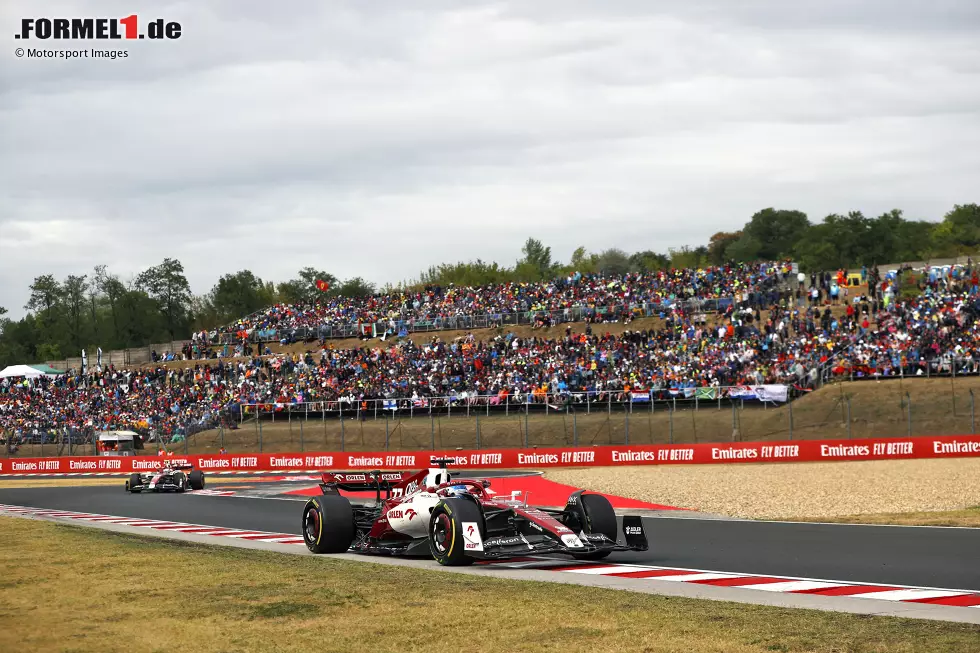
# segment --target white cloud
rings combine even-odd
[[[830,212],[905,210],[911,217],[937,219],[955,203],[976,201],[976,179],[980,177],[980,5],[970,0],[923,3],[646,2],[421,3],[292,3],[286,7],[254,2],[42,2],[4,2],[0,16],[11,49],[27,43],[12,39],[22,17],[139,16],[181,21],[185,32],[179,41],[122,43],[130,57],[115,61],[10,60],[0,71],[0,232],[0,303],[19,316],[31,278],[49,271],[62,277],[104,262],[124,278],[168,256],[182,259],[195,292],[205,292],[221,274],[248,267],[264,278],[285,280],[304,264],[382,282],[404,280],[432,263],[477,257],[511,263],[528,234],[544,239],[562,259],[577,246],[658,249],[704,242],[712,232],[740,226],[757,209],[772,206],[803,209],[815,220]]]

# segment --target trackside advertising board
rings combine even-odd
[[[330,469],[386,469],[411,470],[429,467],[434,459],[451,458],[457,467],[471,469],[502,469],[648,465],[712,464],[881,460],[969,457],[980,457],[980,435],[848,440],[826,440],[675,445],[622,445],[569,448],[449,450],[403,452],[322,452],[209,455],[173,455],[165,459],[175,462],[188,462],[207,473],[320,471]],[[0,458],[0,476],[55,474],[124,474],[155,470],[165,458],[156,456],[139,457],[88,457]]]

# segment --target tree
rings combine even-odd
[[[707,247],[702,246],[693,249],[687,245],[678,249],[670,249],[670,267],[675,268],[695,268],[704,267],[707,262]]]
[[[572,255],[566,270],[569,273],[591,274],[597,272],[596,264],[599,257],[595,254],[589,254],[584,246],[577,247]]]
[[[98,314],[99,287],[96,277],[99,271],[99,267],[103,268],[106,266],[96,266],[92,277],[92,281],[88,284],[88,300],[89,318],[91,323],[92,335],[96,343],[100,342],[100,322]]]
[[[975,253],[980,245],[980,204],[967,204],[965,205],[955,205],[953,209],[945,214],[942,222],[933,230],[933,243],[941,255],[953,255]]]
[[[648,250],[644,251],[638,252],[630,256],[630,261],[631,269],[638,272],[651,272],[665,270],[670,267],[670,260],[667,256]]]
[[[279,284],[278,289],[279,296],[282,301],[289,303],[297,303],[314,304],[325,294],[316,287],[316,280],[323,280],[330,284],[332,290],[326,295],[333,295],[337,294],[334,290],[337,284],[337,278],[332,274],[309,267],[303,267],[298,274],[298,278]]]
[[[531,276],[535,276],[535,280],[542,280],[551,276],[554,265],[552,259],[550,247],[545,247],[540,241],[529,237],[522,248],[523,258],[519,259],[517,263],[517,268],[522,270],[525,275]]]
[[[420,275],[419,285],[445,285],[454,284],[460,286],[482,286],[501,283],[508,281],[512,278],[512,271],[501,267],[496,262],[488,264],[479,259],[468,263],[462,262],[432,266]]]
[[[43,316],[49,315],[54,307],[60,302],[62,295],[62,288],[53,275],[48,274],[36,277],[30,287],[30,295],[27,303],[25,309],[39,314]]]
[[[89,286],[86,275],[69,275],[63,285],[64,302],[70,338],[73,349],[82,349],[82,318],[84,314],[86,299],[86,292]]]
[[[221,276],[212,291],[210,299],[221,320],[228,322],[240,318],[255,312],[268,305],[265,299],[265,287],[261,279],[257,277],[249,270],[243,270],[233,274]]]
[[[365,280],[360,277],[356,277],[344,281],[338,290],[339,295],[347,297],[366,297],[375,294],[375,288],[374,284]]]
[[[762,260],[775,260],[789,255],[793,250],[794,245],[805,235],[810,225],[806,215],[800,211],[790,210],[777,210],[773,208],[768,208],[755,213],[743,229],[743,237],[749,237],[759,244],[759,249],[755,256]]]
[[[619,276],[627,273],[630,269],[630,261],[628,255],[620,249],[614,248],[606,250],[599,255],[596,263],[596,267],[600,273],[606,275]]]
[[[176,259],[166,258],[162,263],[139,274],[136,279],[136,288],[145,292],[156,302],[165,320],[167,331],[171,339],[175,339],[177,333],[186,327],[191,294],[189,284],[184,274],[183,265]]]
[[[712,265],[719,266],[724,265],[729,259],[727,252],[728,248],[736,242],[742,237],[742,230],[735,232],[718,232],[710,237],[708,247],[708,257],[709,261]]]
[[[117,276],[108,274],[105,265],[99,265],[95,267],[94,284],[106,299],[110,309],[110,313],[113,330],[113,340],[117,342],[120,335],[118,306],[121,297],[126,292],[126,288]]]
[[[124,289],[118,300],[119,322],[121,341],[128,344],[139,343],[145,345],[149,343],[158,342],[170,334],[169,326],[166,321],[166,316],[162,311],[160,302],[138,288],[134,282]],[[171,341],[175,338],[170,336]]]

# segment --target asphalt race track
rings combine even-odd
[[[980,590],[980,529],[836,525],[651,517],[643,522],[652,548],[646,553],[613,554],[607,561],[766,575],[810,577],[873,583]],[[94,513],[260,531],[270,531],[300,535],[300,500],[168,494],[131,494],[124,492],[121,479],[119,486],[24,488],[0,490],[0,504]]]

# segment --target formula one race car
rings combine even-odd
[[[516,491],[509,497],[497,497],[490,489],[490,480],[454,479],[446,467],[452,460],[434,460],[439,467],[415,472],[362,472],[324,473],[320,485],[322,495],[308,500],[303,512],[303,532],[306,545],[313,553],[337,553],[349,551],[368,554],[413,555],[431,556],[442,565],[461,566],[482,559],[501,559],[540,554],[568,554],[577,559],[598,560],[615,551],[645,551],[649,548],[640,516],[623,517],[624,545],[618,543],[619,528],[612,506],[604,496],[579,490],[571,494],[564,509],[535,508],[520,500]],[[374,502],[366,506],[354,505],[338,491],[375,490]]]
[[[144,491],[159,492],[171,491],[182,492],[187,489],[200,490],[204,488],[205,484],[204,473],[200,470],[193,470],[193,465],[189,463],[179,464],[166,462],[156,471],[148,474],[132,473],[126,484],[126,491],[133,493],[139,493]]]

